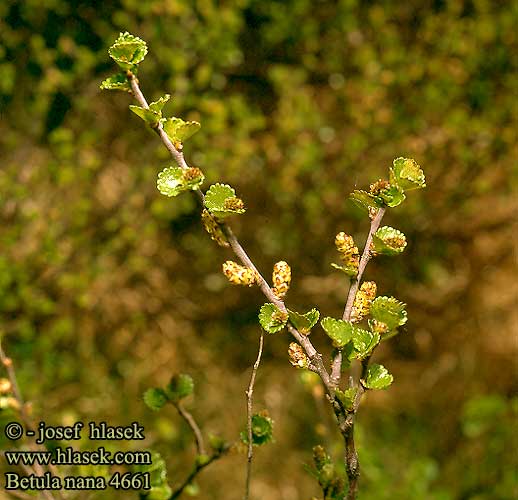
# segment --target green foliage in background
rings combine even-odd
[[[413,313],[395,342],[381,343],[375,362],[389,365],[396,381],[388,391],[370,397],[361,413],[370,421],[358,446],[363,467],[364,498],[508,500],[516,493],[516,457],[509,448],[517,406],[510,397],[514,374],[498,367],[510,366],[516,354],[511,333],[516,322],[513,287],[512,217],[516,210],[518,91],[516,52],[518,8],[513,2],[469,1],[418,2],[302,1],[123,0],[114,2],[12,0],[0,4],[0,148],[3,156],[0,174],[0,316],[6,347],[17,363],[21,385],[40,416],[58,423],[82,418],[124,423],[126,414],[143,421],[168,464],[173,483],[180,475],[182,453],[189,453],[190,438],[160,413],[147,411],[140,397],[146,387],[167,384],[172,363],[193,372],[200,392],[196,407],[217,430],[242,410],[241,373],[254,357],[258,302],[229,287],[220,275],[221,254],[204,240],[195,199],[186,194],[172,201],[155,190],[156,177],[171,161],[154,135],[141,128],[124,92],[100,92],[98,83],[110,77],[114,66],[105,53],[120,31],[127,30],[146,40],[154,55],[142,61],[141,85],[164,114],[204,125],[183,147],[187,158],[204,173],[208,185],[228,182],[247,203],[247,212],[233,219],[235,229],[261,270],[286,257],[300,281],[287,300],[291,310],[308,311],[315,303],[327,315],[337,317],[345,295],[343,275],[328,268],[336,256],[332,238],[341,229],[363,242],[364,215],[346,196],[384,174],[396,151],[426,166],[429,189],[407,199],[405,209],[395,208],[389,223],[406,234],[405,256],[370,263],[368,276],[392,285],[379,295],[395,293]],[[310,405],[311,395],[294,389],[284,401],[297,409],[295,424],[287,417],[273,385],[267,395],[276,425],[276,441],[299,459],[278,463],[277,477],[262,473],[267,496],[280,497],[280,484],[301,485],[299,463],[310,461],[301,451],[321,441],[320,430],[307,430],[317,408]],[[274,373],[286,373],[285,338],[275,335],[266,359]],[[394,234],[385,229],[375,242],[379,254],[394,251]],[[226,482],[220,473],[203,479],[219,491]],[[394,166],[394,178],[407,190],[405,169]],[[400,192],[383,193],[397,205]],[[229,410],[222,409],[221,380]],[[165,90],[173,97],[167,102],[158,100]],[[109,85],[125,85],[116,76]],[[3,410],[0,425],[11,417]]]

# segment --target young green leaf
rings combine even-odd
[[[294,311],[288,310],[290,323],[291,322],[299,332],[306,335],[310,333],[312,328],[314,327],[318,320],[320,316],[319,311],[315,308],[304,314],[299,313]]]
[[[205,207],[215,216],[219,218],[224,218],[230,215],[244,213],[245,209],[242,200],[235,196],[235,190],[229,185],[217,183],[218,184],[211,185],[205,195]]]
[[[393,161],[393,165],[390,169],[390,183],[399,186],[402,190],[406,191],[414,189],[418,189],[426,187],[424,171],[420,167],[415,160],[406,158],[399,157]]]
[[[147,406],[154,411],[158,411],[168,402],[168,398],[164,390],[160,388],[151,388],[146,390],[143,396],[144,401]]]
[[[131,92],[131,87],[127,77],[124,73],[118,73],[111,76],[106,79],[101,83],[100,88],[104,90],[120,90],[124,91]]]
[[[406,198],[406,197],[402,189],[401,189],[396,185],[391,185],[380,192],[378,196],[383,202],[387,206],[392,208],[397,206],[401,204]]]
[[[229,446],[227,442],[221,437],[211,433],[208,436],[210,446],[214,451],[215,453],[219,454],[221,453]]]
[[[147,53],[147,43],[141,39],[126,32],[120,34],[118,38],[108,51],[111,58],[124,70],[133,70],[144,58]]]
[[[166,133],[177,149],[181,149],[183,143],[198,131],[201,127],[200,123],[196,121],[185,121],[182,119],[174,117],[163,120],[163,128]]]
[[[133,105],[129,106],[130,110],[146,122],[146,124],[152,128],[156,128],[162,119],[162,109],[165,104],[169,99],[171,95],[167,94],[156,101],[149,104],[149,108],[144,108],[139,106]]]
[[[344,391],[339,389],[335,389],[335,393],[338,398],[342,403],[346,410],[351,410],[357,393],[357,388],[349,388]]]
[[[386,324],[389,330],[393,330],[407,322],[407,314],[405,310],[405,304],[392,297],[379,296],[371,303],[370,310],[371,317],[378,322]]]
[[[273,421],[265,410],[259,413],[252,416],[252,444],[259,446],[267,443],[273,440]],[[241,431],[241,439],[243,443],[248,444],[248,435],[247,431]]]
[[[325,332],[330,337],[333,342],[334,347],[338,348],[342,348],[351,340],[353,333],[353,326],[350,322],[332,318],[330,317],[326,317],[321,320],[321,325]]]
[[[403,252],[407,244],[405,235],[398,230],[388,226],[380,227],[373,236],[372,245],[372,249],[375,254],[396,255]]]
[[[383,200],[379,197],[362,190],[354,190],[350,195],[350,197],[357,206],[366,210],[370,208],[379,208],[383,206]]]
[[[353,265],[339,265],[334,263],[330,263],[332,267],[343,272],[348,276],[352,278],[356,276],[358,271],[357,267]]]
[[[388,387],[393,381],[393,377],[383,365],[375,364],[371,364],[368,368],[367,374],[365,378],[362,382],[365,387],[369,389],[384,389]]]
[[[171,497],[172,491],[167,482],[167,470],[165,461],[158,452],[149,450],[152,454],[150,464],[134,465],[130,468],[134,472],[149,473],[151,490],[142,490],[142,494],[145,495],[146,500],[166,500]]]
[[[289,317],[287,313],[281,311],[272,303],[266,303],[261,307],[259,315],[259,321],[263,329],[268,333],[273,334],[278,332],[283,329],[287,322]]]
[[[358,327],[354,327],[353,332],[352,339],[355,351],[355,357],[360,360],[364,359],[371,354],[374,348],[379,344],[380,340],[380,334],[376,332],[372,332]]]
[[[174,402],[178,402],[193,393],[194,389],[194,384],[193,380],[191,376],[187,374],[177,374],[172,377],[170,382],[166,388],[166,393],[169,399]]]
[[[152,102],[149,104],[149,108],[152,112],[160,114],[160,118],[162,116],[162,112],[164,105],[168,102],[170,98],[170,94],[165,94],[165,95],[161,97],[156,101]]]
[[[157,188],[161,194],[171,197],[176,196],[182,192],[189,190],[194,190],[200,187],[204,180],[204,175],[198,168],[192,167],[185,169],[178,167],[168,167],[159,173],[157,180]]]

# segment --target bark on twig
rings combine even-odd
[[[261,330],[261,333],[257,358],[253,366],[252,372],[248,389],[246,392],[247,404],[247,436],[248,440],[247,461],[245,492],[243,500],[248,500],[250,493],[250,486],[253,455],[253,441],[252,422],[253,400],[253,394],[256,376],[260,363],[263,349],[264,339],[264,334]]]

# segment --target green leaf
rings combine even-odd
[[[393,381],[393,377],[384,366],[377,364],[373,364],[368,367],[367,377],[362,382],[365,387],[369,389],[384,389],[388,387]]]
[[[304,314],[299,313],[294,311],[288,310],[290,323],[291,322],[299,332],[306,335],[310,333],[311,329],[315,326],[320,316],[319,311],[315,308]]]
[[[393,167],[390,168],[390,182],[400,187],[402,190],[407,191],[413,189],[417,189],[426,187],[424,171],[420,167],[415,160],[406,158],[398,157],[393,162]]]
[[[218,184],[211,185],[205,195],[205,207],[214,215],[220,218],[224,218],[230,215],[244,213],[245,209],[241,200],[235,196],[235,190],[229,185],[217,183]]]
[[[376,332],[372,332],[358,327],[354,327],[352,339],[355,351],[355,357],[361,360],[365,358],[370,355],[375,347],[379,344],[380,340],[380,334]]]
[[[343,348],[352,338],[354,326],[348,321],[336,319],[329,317],[325,317],[321,322],[321,326],[333,342],[334,347],[339,348]]]
[[[214,452],[219,453],[223,452],[227,447],[228,445],[226,441],[221,437],[211,433],[208,437],[209,441],[209,443]]]
[[[134,105],[129,105],[130,110],[142,119],[148,125],[153,128],[157,126],[159,122],[161,117],[161,113],[155,112],[149,109]]]
[[[158,125],[162,118],[162,109],[165,104],[169,99],[171,95],[167,94],[156,101],[149,104],[149,108],[144,108],[139,106],[133,105],[129,106],[130,110],[146,122],[146,124],[153,128],[154,128]]]
[[[273,420],[268,415],[266,411],[252,415],[252,444],[259,446],[267,443],[273,440]],[[248,434],[246,430],[241,432],[241,439],[243,443],[248,444]]]
[[[182,143],[188,139],[198,131],[201,127],[200,123],[196,121],[185,121],[182,119],[174,117],[163,120],[163,128],[170,139],[177,148],[181,147]]]
[[[111,76],[106,79],[101,83],[100,88],[104,90],[120,90],[124,91],[131,92],[131,87],[127,77],[124,73],[118,73]]]
[[[170,94],[165,94],[165,95],[161,97],[156,101],[152,102],[149,104],[149,108],[152,112],[159,113],[161,118],[162,114],[162,112],[164,105],[168,102],[170,98]]]
[[[357,275],[358,269],[357,267],[353,266],[344,266],[333,263],[330,263],[332,267],[343,272],[350,277],[354,277]]]
[[[389,330],[393,330],[407,322],[407,314],[405,310],[405,304],[392,297],[379,296],[370,304],[370,313],[373,319],[379,322],[386,324]]]
[[[339,389],[335,389],[335,393],[338,398],[342,403],[346,410],[351,410],[357,393],[357,388],[349,388],[343,392]]]
[[[168,398],[164,390],[160,388],[151,388],[146,390],[143,396],[144,401],[147,406],[154,411],[158,411],[168,402]]]
[[[278,332],[283,329],[287,322],[289,317],[287,313],[281,311],[272,303],[266,303],[261,307],[259,315],[259,321],[263,329],[268,333],[273,334]]]
[[[210,456],[206,454],[201,454],[196,456],[195,461],[196,466],[200,467],[206,465],[210,460]]]
[[[134,472],[149,473],[151,490],[141,490],[147,500],[166,500],[171,497],[172,492],[167,483],[167,470],[165,461],[157,451],[149,450],[152,454],[151,460],[151,464],[145,464],[133,465],[130,469]]]
[[[372,246],[375,253],[387,255],[396,255],[403,252],[407,244],[405,235],[398,230],[388,226],[380,227],[373,236]]]
[[[392,208],[397,206],[401,204],[406,198],[404,192],[396,185],[392,185],[387,188],[381,191],[378,196],[383,202],[387,206]]]
[[[379,197],[362,190],[354,190],[350,195],[350,197],[353,201],[357,205],[361,208],[368,210],[369,207],[374,208],[379,208],[383,206],[383,200]]]
[[[200,169],[193,167],[185,169],[179,167],[168,167],[159,173],[157,180],[157,187],[161,194],[171,197],[176,196],[182,192],[189,190],[194,190],[200,187],[204,180],[204,176]]]
[[[191,376],[187,374],[177,374],[172,377],[170,382],[166,388],[166,393],[170,400],[174,402],[177,402],[186,397],[192,394],[194,390],[194,384],[193,380]]]
[[[108,51],[111,58],[124,70],[133,70],[144,58],[147,53],[147,43],[141,39],[126,32],[120,34],[118,38]]]

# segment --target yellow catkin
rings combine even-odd
[[[288,351],[290,362],[292,365],[298,368],[307,368],[308,364],[307,357],[303,349],[298,343],[292,342],[289,346]]]
[[[351,316],[351,322],[358,322],[368,315],[370,310],[370,305],[376,296],[377,287],[375,282],[367,281],[368,282],[363,282],[359,290],[356,295],[353,305]]]
[[[351,267],[358,269],[359,263],[359,252],[357,246],[356,246],[352,237],[343,232],[341,232],[336,235],[335,240],[335,245],[340,255],[341,260],[346,266]]]
[[[274,266],[272,276],[273,287],[272,291],[279,299],[283,299],[288,291],[290,286],[291,280],[291,269],[287,262],[283,261],[278,261]]]
[[[234,284],[240,285],[253,286],[256,282],[257,277],[255,271],[249,268],[240,265],[232,261],[227,261],[222,265],[223,272],[229,281]]]
[[[217,222],[214,216],[206,209],[204,209],[201,216],[203,225],[205,229],[209,234],[214,241],[220,246],[225,247],[229,247],[229,244],[221,228]]]
[[[0,394],[6,394],[11,392],[12,388],[11,382],[6,378],[0,378]]]

